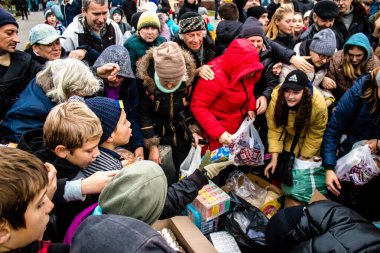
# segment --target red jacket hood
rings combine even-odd
[[[232,88],[238,85],[239,80],[243,77],[254,72],[254,75],[250,79],[251,82],[256,83],[259,79],[264,68],[260,61],[259,55],[255,47],[249,40],[245,39],[234,39],[226,50],[222,60],[222,64],[223,70],[230,80],[230,84]]]

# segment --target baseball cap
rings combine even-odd
[[[31,30],[29,34],[29,40],[31,45],[33,45],[37,43],[43,45],[47,45],[53,42],[59,38],[61,37],[56,30],[52,26],[45,24],[41,24],[34,26]]]

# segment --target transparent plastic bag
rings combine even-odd
[[[257,184],[253,182],[243,173],[239,171],[235,171],[227,180],[226,183],[232,190],[234,193],[255,207],[260,208],[264,204],[268,191]]]
[[[363,185],[367,183],[371,179],[375,176],[378,175],[380,171],[372,155],[368,144],[360,147],[360,145],[353,149],[347,154],[338,160],[335,170],[337,176],[339,180],[351,182],[356,185]]]
[[[196,147],[192,146],[187,156],[180,166],[180,169],[181,177],[185,177],[191,175],[199,166],[201,162],[201,148],[198,144]]]
[[[229,146],[230,150],[230,160],[233,160],[235,165],[258,166],[264,164],[264,146],[262,142],[258,133],[253,124],[253,120],[248,119],[248,117],[246,117],[236,133],[232,135],[232,142]]]

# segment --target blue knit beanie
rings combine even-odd
[[[5,26],[3,25],[11,24],[15,25],[17,28],[19,27],[18,24],[13,16],[8,12],[2,8],[0,6],[0,27]]]
[[[97,116],[100,119],[103,131],[103,133],[101,137],[100,144],[104,142],[110,137],[112,133],[116,128],[117,125],[120,118],[121,113],[124,108],[122,100],[114,100],[109,98],[103,97],[96,97],[85,100],[87,105]]]

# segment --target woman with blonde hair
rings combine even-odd
[[[380,181],[380,177],[376,176],[364,185],[360,187],[354,187],[350,183],[340,182],[339,181],[334,171],[336,165],[337,159],[350,152],[354,144],[362,140],[364,144],[368,144],[372,154],[379,153],[380,145],[380,66],[369,74],[361,77],[356,80],[353,85],[343,96],[339,102],[326,129],[322,144],[322,156],[323,166],[326,170],[326,185],[328,190],[332,193],[333,200],[339,202],[356,211],[369,220],[380,220],[380,208],[372,203],[380,202],[380,195],[376,194],[378,190]],[[342,135],[346,135],[346,138],[342,141]]]
[[[79,60],[71,58],[59,59],[47,62],[44,69],[38,73],[36,77],[32,80],[21,94],[18,100],[6,115],[2,127],[3,137],[6,142],[19,142],[21,135],[25,132],[33,129],[42,128],[45,120],[50,110],[57,104],[66,101],[69,97],[74,95],[84,97],[94,95],[102,86],[101,80],[95,77],[88,66]]]
[[[269,39],[278,43],[286,47],[286,48],[293,49],[295,42],[293,32],[294,20],[293,22],[294,16],[294,11],[291,7],[287,6],[280,6],[276,11],[271,19],[270,23],[269,23],[266,35]]]
[[[330,90],[333,94],[336,100],[339,100],[343,95],[353,84],[356,79],[361,76],[370,73],[375,68],[380,66],[380,60],[374,54],[367,36],[362,33],[358,33],[353,35],[348,39],[343,48],[334,55],[329,65],[329,68],[327,74],[322,83],[324,88]]]

